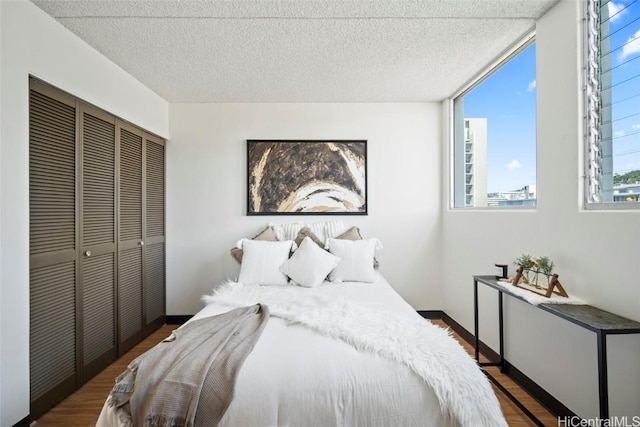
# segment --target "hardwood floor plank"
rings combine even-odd
[[[513,381],[507,376],[501,373],[498,367],[486,367],[492,376],[498,380],[502,386],[518,399],[518,401],[522,404],[542,422],[546,426],[553,427],[557,426],[557,419],[552,414],[525,391],[520,388],[518,384]],[[496,386],[492,384],[493,389],[497,396],[504,414],[509,426],[529,426],[534,427],[537,425],[532,421],[504,394]],[[454,338],[456,338],[470,355],[474,356],[474,348],[457,334],[452,331]],[[432,320],[432,322],[446,328],[448,327],[444,321],[440,320]],[[489,361],[481,354],[480,361],[485,362]]]
[[[116,377],[125,370],[128,364],[134,359],[168,336],[178,325],[164,325],[88,382],[82,387],[36,421],[35,427],[85,427],[94,426],[105,400],[114,384]],[[557,419],[515,383],[505,375],[499,373],[498,368],[488,368],[494,377],[527,408],[547,426],[557,426]],[[494,390],[510,427],[535,427],[534,423],[527,418],[501,391],[494,386]],[[473,355],[473,347],[467,343],[454,333],[453,335],[463,346],[469,354]],[[431,321],[446,328],[446,324],[440,320]]]

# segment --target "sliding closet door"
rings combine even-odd
[[[118,290],[119,344],[118,354],[122,355],[143,338],[144,307],[143,290],[143,200],[143,132],[135,127],[119,121],[118,125],[119,157],[118,171],[119,181],[119,190],[118,267]]]
[[[83,103],[81,107],[81,117],[80,130],[82,155],[81,192],[81,249],[80,264],[82,304],[82,317],[81,334],[83,357],[82,382],[86,381],[115,360],[116,350],[116,310],[115,279],[116,275],[115,214],[115,118],[101,110]]]
[[[76,326],[76,246],[76,102],[74,98],[37,82],[31,82],[29,98],[30,123],[29,128],[30,239],[30,388],[31,416],[37,417],[59,402],[76,388],[77,363]]]
[[[144,168],[146,201],[144,214],[145,244],[144,260],[145,266],[145,284],[144,288],[145,296],[145,336],[151,333],[165,322],[165,151],[164,140],[145,134],[145,159]]]

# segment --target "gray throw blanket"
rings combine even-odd
[[[231,402],[234,392],[236,375],[261,334],[270,315],[267,305],[257,304],[252,306],[238,308],[222,314],[193,321],[174,331],[171,336],[144,354],[132,361],[125,372],[118,377],[110,395],[109,405],[121,408],[125,414],[129,411],[133,425],[137,427],[148,426],[196,427],[217,425]]]

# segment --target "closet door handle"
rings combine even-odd
[[[85,251],[84,255],[87,257],[90,257],[91,256],[91,252],[92,251],[89,250]]]
[[[144,246],[144,241],[139,241],[138,245],[139,243],[139,246]]]

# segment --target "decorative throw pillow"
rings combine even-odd
[[[335,238],[338,239],[355,240],[362,240],[363,238],[360,233],[358,226],[353,226],[347,230]],[[379,262],[374,256],[373,265],[375,270],[379,269]]]
[[[305,237],[310,237],[312,241],[322,248],[324,247],[324,243],[310,228],[305,226],[306,227],[301,228],[294,240],[297,246],[300,246]]]
[[[273,226],[269,225],[262,231],[257,235],[252,238],[252,240],[274,241],[278,241],[275,231]],[[242,248],[235,247],[230,250],[232,258],[241,265],[243,257],[243,252]]]
[[[343,221],[338,219],[339,220],[328,221],[325,225],[325,238],[323,241],[329,238],[334,238],[344,232],[348,228],[344,225]]]
[[[338,236],[334,237],[338,239],[353,240],[361,240],[363,239],[357,226],[353,226],[348,229]]]
[[[274,285],[287,285],[288,281],[287,276],[281,272],[279,268],[288,258],[293,245],[293,241],[273,241],[253,240],[245,239],[242,244],[244,254],[238,281],[243,284]]]
[[[347,229],[342,220],[337,219],[335,220],[327,221],[308,224],[306,225],[318,238],[322,242],[321,247],[324,247],[327,239],[335,237],[343,232]]]
[[[313,241],[311,237],[307,235],[302,241],[299,247],[294,253],[291,258],[284,262],[280,267],[280,271],[285,274],[298,284],[305,287],[315,287],[321,285],[327,276],[340,262],[340,258],[331,254],[323,249]]]
[[[356,240],[351,240],[328,238],[328,251],[342,260],[330,273],[329,278],[331,282],[339,283],[345,281],[366,282],[371,283],[376,280],[376,274],[373,265],[374,253],[379,242],[376,238]]]
[[[278,240],[282,241],[295,239],[300,229],[304,227],[304,222],[296,222],[298,223],[280,224],[279,225],[273,224],[268,225],[273,227]]]

